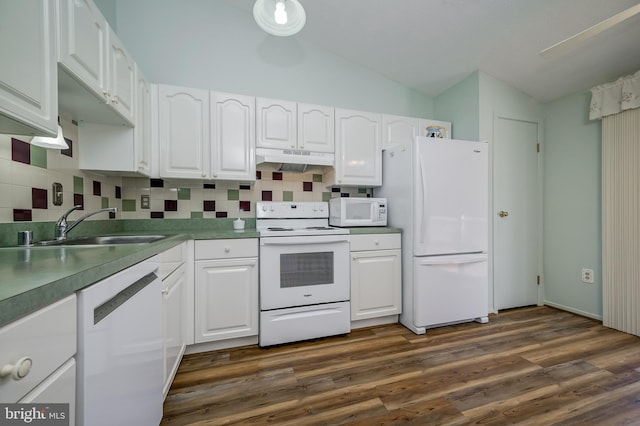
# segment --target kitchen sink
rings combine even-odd
[[[37,242],[36,245],[43,246],[65,246],[88,245],[96,245],[98,246],[124,244],[138,244],[149,243],[157,241],[167,237],[166,235],[124,235],[122,236],[103,236],[85,237],[69,238],[62,240],[50,240]]]

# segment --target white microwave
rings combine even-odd
[[[386,198],[375,198],[341,197],[331,199],[329,203],[330,207],[329,225],[334,226],[343,227],[370,226],[387,226],[387,205]]]

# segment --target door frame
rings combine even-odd
[[[504,119],[535,124],[538,126],[538,133],[537,137],[539,146],[539,150],[537,160],[537,191],[538,215],[537,232],[538,252],[537,273],[540,278],[540,283],[538,287],[537,302],[537,306],[543,306],[545,289],[543,254],[543,232],[544,216],[543,194],[544,178],[543,174],[544,168],[544,121],[542,117],[525,117],[510,113],[496,112],[494,109],[491,126],[491,140],[489,144],[489,177],[490,181],[489,190],[489,216],[491,219],[488,224],[489,230],[489,302],[490,300],[489,312],[498,313],[496,308],[494,270],[496,266],[494,247],[495,234],[494,229],[494,225],[496,210],[494,192],[494,173],[496,128],[497,120]]]

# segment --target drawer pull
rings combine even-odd
[[[224,250],[225,253],[230,253],[230,249],[229,247],[225,247]]]
[[[23,357],[18,360],[15,365],[8,364],[4,365],[0,370],[0,377],[10,376],[15,380],[20,380],[28,375],[29,372],[32,365],[32,360],[28,357]]]

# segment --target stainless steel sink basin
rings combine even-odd
[[[99,245],[97,246],[124,244],[138,244],[149,243],[157,241],[167,237],[166,235],[124,235],[122,236],[103,236],[87,237],[69,238],[62,240],[51,240],[38,242],[36,245],[45,246],[65,246],[88,245]]]

